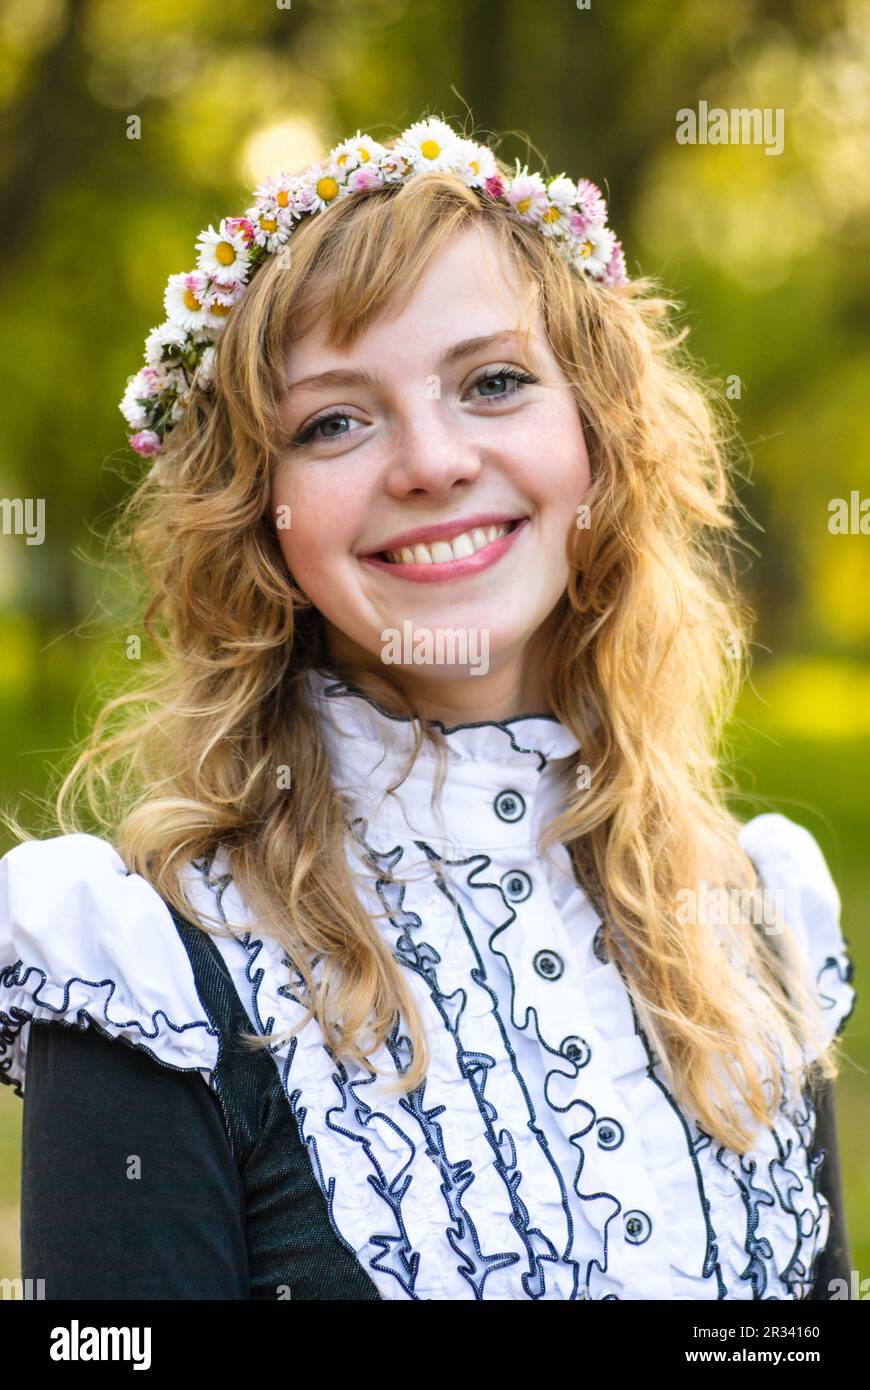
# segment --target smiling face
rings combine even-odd
[[[295,442],[275,468],[271,496],[272,509],[289,508],[290,525],[276,531],[293,578],[324,617],[330,653],[343,662],[400,679],[431,713],[432,703],[482,719],[546,709],[538,658],[549,618],[568,584],[568,541],[591,478],[579,411],[538,318],[532,323],[526,352],[519,331],[524,282],[492,232],[470,227],[454,234],[430,264],[402,311],[373,322],[346,353],[328,347],[319,324],[291,343],[286,357],[288,390],[281,417]],[[487,650],[486,671],[437,659],[437,635],[446,631],[467,633],[469,652]],[[434,637],[428,660],[424,641],[412,661],[387,635],[406,632]]]

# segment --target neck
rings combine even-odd
[[[551,713],[547,682],[547,651],[550,626],[548,622],[541,627],[519,653],[504,653],[492,662],[485,673],[472,675],[464,668],[458,676],[452,676],[448,667],[418,666],[387,666],[351,643],[334,629],[330,632],[329,649],[330,658],[340,677],[353,683],[354,675],[366,673],[388,681],[413,702],[424,720],[440,722],[449,727],[486,721],[497,722],[520,716]]]

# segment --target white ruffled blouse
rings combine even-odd
[[[405,972],[427,1028],[432,1061],[424,1087],[409,1097],[384,1096],[366,1071],[331,1061],[316,1020],[272,1052],[336,1234],[353,1250],[384,1299],[799,1299],[809,1291],[812,1266],[828,1237],[829,1206],[816,1181],[810,1101],[784,1106],[776,1124],[742,1157],[721,1147],[676,1105],[636,1019],[620,970],[600,955],[600,917],[574,880],[567,852],[559,845],[545,861],[535,849],[538,832],[558,807],[558,770],[580,750],[574,736],[556,719],[541,715],[459,726],[447,732],[449,766],[438,809],[432,800],[435,757],[424,747],[398,793],[383,795],[410,747],[409,724],[316,674],[311,697],[325,729],[335,784],[344,793],[355,841],[348,847],[360,894]],[[79,834],[19,845],[0,860],[0,1078],[23,1090],[31,1019],[58,1019],[125,1038],[167,1067],[199,1071],[210,1084],[220,1042],[198,998],[189,958],[163,899],[100,838]],[[740,839],[769,889],[782,891],[786,918],[796,933],[831,1036],[840,1031],[853,1006],[852,971],[839,923],[840,902],[822,853],[808,830],[778,814],[763,814],[743,826]],[[293,1025],[302,1015],[283,947],[257,932],[220,855],[187,869],[192,901],[238,928],[231,937],[214,937],[254,1028],[263,1035]],[[408,1034],[400,1027],[373,1058],[388,1073],[410,1060]]]

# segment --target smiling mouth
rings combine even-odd
[[[425,544],[419,543],[402,549],[379,552],[375,558],[387,564],[436,565],[469,558],[511,532],[520,524],[520,518],[506,523],[473,528],[454,537],[448,541],[436,541]]]

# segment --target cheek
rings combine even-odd
[[[368,502],[352,478],[343,475],[339,467],[287,465],[278,470],[273,480],[270,500],[278,541],[287,566],[302,589],[309,593],[320,592],[324,585],[340,585],[343,569],[363,531]]]
[[[572,400],[560,411],[552,432],[552,445],[554,455],[558,461],[560,471],[567,481],[571,481],[576,485],[585,486],[589,476],[589,462],[581,416]]]
[[[552,411],[517,441],[523,489],[539,508],[554,519],[568,517],[583,499],[591,483],[591,470],[581,418],[572,401]]]

